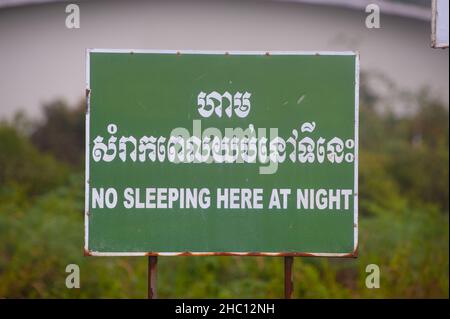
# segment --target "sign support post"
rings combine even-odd
[[[149,256],[148,259],[148,299],[157,299],[157,256]]]
[[[284,285],[285,299],[290,299],[292,298],[293,288],[293,274],[292,269],[294,258],[293,256],[285,256],[284,259]]]

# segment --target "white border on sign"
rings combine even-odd
[[[358,201],[359,196],[358,191],[359,136],[359,80],[360,68],[359,53],[356,51],[226,51],[170,50],[128,49],[86,49],[86,95],[87,99],[86,118],[86,124],[85,175],[85,209],[84,220],[85,238],[84,249],[85,255],[92,256],[180,256],[184,255],[197,256],[221,255],[238,256],[303,256],[326,257],[357,257],[358,251]],[[235,55],[315,55],[338,56],[355,56],[355,120],[354,135],[355,147],[354,170],[354,243],[353,252],[349,253],[324,253],[302,252],[109,252],[89,251],[89,188],[90,180],[89,181],[90,140],[90,53],[116,53],[171,54]]]
[[[449,17],[448,8],[449,3],[448,0],[432,0],[432,34],[431,39],[433,48],[439,48],[443,49],[449,47],[448,38],[449,30],[448,21]]]

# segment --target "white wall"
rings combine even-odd
[[[381,16],[381,29],[366,29],[364,23],[366,13],[347,9],[281,2],[257,2],[181,1],[149,2],[133,1],[113,2],[92,1],[80,3],[81,29],[66,29],[65,24],[65,4],[60,3],[0,10],[0,117],[10,116],[20,107],[35,115],[39,114],[41,104],[60,97],[73,104],[84,97],[85,61],[85,48],[114,48],[246,50],[360,50],[362,69],[380,72],[391,78],[398,87],[415,91],[424,86],[429,86],[433,92],[448,104],[449,66],[448,50],[430,49],[431,23],[399,17]]]

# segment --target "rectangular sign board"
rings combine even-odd
[[[269,255],[355,257],[357,253],[358,231],[358,122],[359,58],[356,52],[249,52],[114,50],[87,50],[86,176],[85,213],[85,254],[100,256],[187,255]]]

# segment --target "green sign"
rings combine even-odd
[[[86,172],[85,248],[88,255],[278,255],[357,256],[358,167],[358,55],[353,52],[202,52],[104,50],[88,50],[87,58]]]

